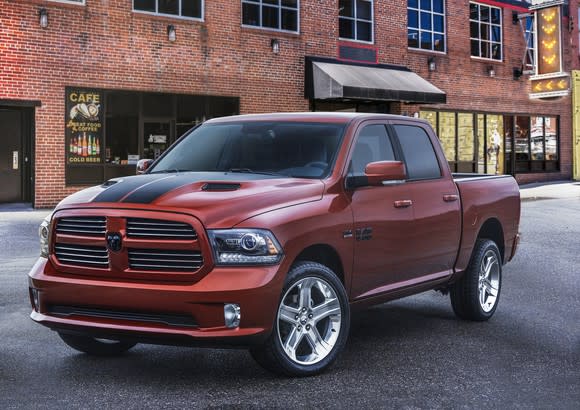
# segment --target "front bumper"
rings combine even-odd
[[[29,283],[33,308],[31,319],[58,332],[80,333],[100,337],[124,339],[140,342],[165,344],[220,345],[249,345],[259,343],[270,334],[283,284],[283,275],[278,274],[281,266],[253,267],[215,268],[197,282],[172,284],[119,281],[59,274],[47,259],[41,257],[29,272]],[[225,327],[223,305],[227,303],[239,304],[241,312],[240,326],[232,329]],[[32,295],[33,288],[38,295],[36,307]]]

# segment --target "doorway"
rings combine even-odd
[[[32,202],[32,161],[33,145],[32,141],[33,129],[33,109],[29,108],[0,107],[0,203]]]

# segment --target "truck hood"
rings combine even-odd
[[[128,208],[147,210],[172,210],[191,214],[198,218],[207,228],[222,228],[231,227],[255,215],[281,208],[322,199],[324,184],[321,180],[293,178],[256,174],[213,172],[186,172],[170,174],[149,174],[112,179],[101,185],[82,190],[66,198],[58,205],[57,209],[87,207]]]

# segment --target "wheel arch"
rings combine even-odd
[[[501,223],[496,217],[491,217],[484,222],[480,229],[476,240],[481,239],[488,239],[493,241],[497,246],[500,252],[502,264],[505,262],[505,240],[504,231]]]
[[[346,289],[345,273],[342,261],[336,249],[330,245],[326,244],[315,244],[309,246],[302,250],[294,260],[293,264],[300,261],[310,261],[319,263],[329,268],[336,274],[343,285]]]

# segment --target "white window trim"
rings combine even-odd
[[[469,37],[470,41],[470,58],[475,59],[493,62],[504,62],[503,47],[504,42],[503,25],[503,20],[504,16],[503,9],[500,7],[494,6],[487,4],[474,1],[470,1],[469,4],[476,4],[480,6],[484,6],[493,9],[498,9],[500,12],[500,24],[499,24],[501,38],[499,43],[491,40],[491,31],[490,34],[490,41],[482,40],[481,35],[481,31],[478,38]],[[481,57],[481,45],[482,41],[492,44],[500,44],[500,58],[498,59],[493,58],[489,57]],[[471,55],[471,40],[477,40],[479,43],[479,56],[475,56]],[[481,24],[478,13],[478,20],[473,20],[469,17],[469,23],[474,22]],[[489,23],[490,29],[498,25],[490,22]]]
[[[339,36],[339,40],[350,42],[354,42],[366,44],[374,44],[375,35],[374,34],[375,25],[374,22],[374,0],[365,0],[371,2],[371,20],[357,19],[356,0],[355,0],[354,7],[354,17],[344,17],[339,15],[339,19],[354,20],[355,22],[355,29],[354,33],[356,38],[356,22],[359,20],[363,22],[371,22],[371,41],[360,40],[351,38],[345,38]],[[340,27],[339,30],[340,33]]]
[[[409,49],[414,50],[444,54],[447,54],[447,47],[446,16],[446,0],[442,0],[443,2],[443,13],[434,12],[433,10],[429,11],[431,18],[431,24],[432,30],[430,30],[431,35],[438,34],[442,34],[444,39],[443,51],[431,49],[424,49],[419,46],[417,47],[412,47],[408,46]],[[407,33],[411,29],[419,31],[419,39],[422,31],[428,31],[420,29],[420,15],[421,11],[423,11],[420,7],[420,0],[417,2],[419,8],[415,8],[407,6],[407,10],[411,9],[417,11],[419,15],[418,28],[410,27],[407,20]],[[439,15],[443,16],[443,33],[434,30],[434,15]],[[417,42],[420,43],[420,41]]]
[[[157,16],[162,17],[178,19],[193,21],[199,21],[203,22],[205,17],[205,0],[201,0],[201,17],[196,17],[184,16],[172,14],[161,13],[157,11],[154,12],[135,9],[134,0],[132,0],[132,12],[135,13],[153,16]],[[158,0],[156,0],[155,3],[156,10],[158,10]],[[181,13],[181,0],[179,0],[179,9]]]
[[[293,34],[300,34],[300,22],[301,24],[300,15],[300,0],[297,0],[297,6],[295,10],[295,8],[279,5],[271,5],[267,3],[265,4],[273,8],[278,8],[278,21],[281,28],[282,22],[282,18],[281,14],[283,9],[297,11],[297,29],[296,31],[273,28],[269,27],[264,27],[262,24],[262,4],[264,4],[261,0],[241,0],[242,8],[244,2],[252,4],[255,4],[259,6],[259,15],[260,25],[251,25],[243,23],[243,8],[240,14],[241,23],[241,27],[246,28],[261,30],[272,32],[288,33]]]

